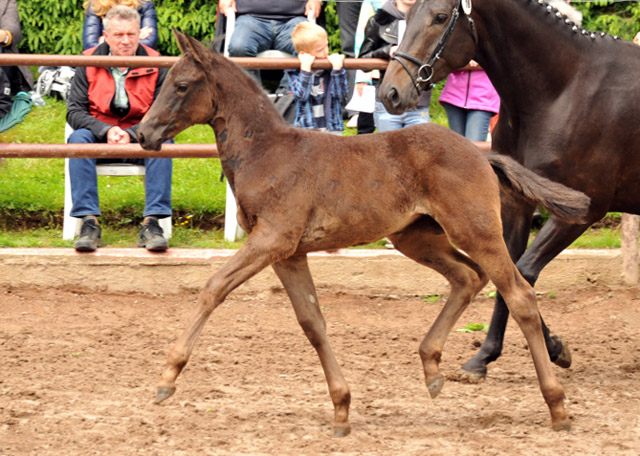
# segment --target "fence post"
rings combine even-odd
[[[639,218],[637,215],[622,213],[621,229],[622,233],[621,238],[621,245],[623,260],[623,279],[626,285],[636,285],[638,282],[638,262],[639,238],[638,234],[639,228]]]

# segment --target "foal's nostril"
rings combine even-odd
[[[137,139],[141,147],[144,148],[146,140],[145,142],[145,138],[146,139],[142,131],[141,132],[140,129],[136,132]]]

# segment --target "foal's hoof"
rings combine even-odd
[[[569,418],[566,418],[552,423],[552,429],[555,431],[570,431],[571,427],[571,422]]]
[[[334,437],[344,437],[350,434],[351,430],[351,426],[347,422],[347,424],[334,425],[333,433]]]
[[[444,377],[442,376],[438,376],[438,377],[428,382],[427,383],[427,388],[432,399],[435,399],[441,391],[444,385]]]
[[[159,404],[170,397],[174,394],[176,390],[175,386],[171,387],[159,387],[158,386],[156,399],[154,401],[155,404]]]
[[[571,351],[567,343],[563,341],[556,336],[552,336],[556,339],[556,343],[560,343],[562,346],[562,351],[559,355],[553,362],[560,367],[565,369],[570,367],[572,363],[572,358]]]

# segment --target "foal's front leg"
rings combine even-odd
[[[331,349],[326,332],[326,325],[320,310],[314,284],[308,266],[306,255],[290,258],[273,264],[273,268],[284,286],[293,305],[298,321],[319,357],[324,371],[330,394],[334,407],[334,436],[345,436],[349,434],[351,429],[348,419],[350,400],[350,390],[342,374],[338,363]]]
[[[169,353],[157,392],[155,403],[160,403],[174,394],[176,389],[175,382],[180,373],[188,361],[197,339],[210,315],[217,306],[221,304],[231,291],[259,272],[274,261],[290,254],[287,250],[288,246],[277,243],[284,237],[268,231],[256,228],[252,232],[243,246],[222,268],[211,277],[199,295],[196,311],[187,327]]]

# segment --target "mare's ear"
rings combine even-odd
[[[207,50],[205,46],[195,39],[187,35],[180,32],[174,27],[172,27],[179,48],[182,54],[190,53],[194,58],[194,59],[202,64],[205,59],[206,54],[203,52]]]

